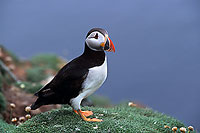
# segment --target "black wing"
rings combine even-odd
[[[76,58],[76,59],[72,61],[63,67],[57,74],[53,79],[52,81],[38,91],[38,92],[34,94],[39,97],[46,98],[51,97],[58,98],[60,103],[64,103],[74,97],[78,96],[79,93],[82,89],[82,84],[85,79],[86,78],[88,73],[88,69],[83,67],[79,58]]]

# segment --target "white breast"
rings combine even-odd
[[[85,80],[82,85],[83,90],[82,91],[76,98],[71,99],[71,104],[74,109],[80,109],[80,104],[82,100],[83,99],[87,97],[93,93],[103,84],[106,79],[107,75],[107,60],[105,56],[105,60],[104,63],[100,66],[94,67],[89,69],[88,75],[87,76]]]
[[[88,75],[82,86],[84,88],[83,91],[84,92],[88,90],[89,91],[87,95],[86,96],[86,97],[91,94],[99,88],[104,82],[107,76],[107,60],[105,56],[105,60],[104,62],[101,66],[93,67],[95,68],[90,68],[89,71]]]

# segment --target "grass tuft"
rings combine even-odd
[[[35,67],[33,67],[26,70],[26,75],[27,73],[26,77],[27,75],[27,80],[31,82],[39,82],[45,79],[46,77],[47,79],[47,75],[45,73],[45,67],[37,66]]]
[[[17,127],[15,125],[9,124],[4,121],[1,119],[0,120],[0,133],[9,133],[13,131],[15,131],[13,130]]]
[[[29,93],[34,93],[38,91],[42,86],[40,83],[35,83],[27,82],[23,81],[23,82],[16,83],[16,86],[20,88]]]
[[[54,110],[37,115],[32,118],[19,126],[13,131],[17,133],[26,132],[155,132],[153,133],[162,132],[170,132],[171,130],[163,126],[167,125],[171,127],[175,126],[179,128],[184,126],[184,124],[177,120],[173,118],[160,113],[154,111],[150,109],[146,109],[131,107],[124,105],[122,105],[111,108],[106,108],[88,107],[81,108],[84,110],[92,110],[95,114],[90,117],[94,117],[105,120],[102,122],[86,122],[81,119],[78,115],[74,113],[70,107],[59,109]]]
[[[57,71],[58,70],[59,70],[58,64],[60,63],[60,60],[58,56],[53,54],[42,54],[32,57],[31,62],[33,66],[42,66],[46,68],[52,69]]]
[[[2,93],[1,91],[0,93],[0,113],[4,111],[6,108],[6,100],[3,94]]]

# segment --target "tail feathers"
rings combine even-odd
[[[38,98],[35,103],[31,105],[31,110],[34,110],[38,108],[43,105],[44,105],[44,103],[42,99],[40,98]]]

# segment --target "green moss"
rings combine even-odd
[[[16,127],[17,126],[12,125],[7,123],[1,119],[0,120],[0,133],[8,133],[13,131]]]
[[[2,93],[3,81],[3,77],[0,71],[0,113],[4,111],[6,108],[6,100],[3,94]]]
[[[0,91],[2,89],[3,85],[3,83],[7,85],[11,84],[13,81],[10,77],[11,76],[7,74],[4,70],[0,70]]]
[[[49,76],[46,74],[46,70],[50,69],[51,70],[58,71],[59,69],[58,64],[61,62],[58,56],[51,54],[42,54],[40,55],[34,56],[30,61],[32,65],[33,66],[26,71],[27,76],[27,80],[31,82],[41,82],[39,81],[43,80]]]
[[[0,73],[0,92],[2,90],[3,84],[3,78],[1,72]]]
[[[92,102],[95,107],[110,107],[112,105],[110,100],[108,100],[110,99],[104,96],[94,95],[90,96],[89,98]]]
[[[42,85],[38,83],[25,82],[22,82],[15,84],[20,88],[24,90],[29,93],[34,93],[38,91],[42,86]]]
[[[10,57],[11,55],[12,60],[13,58],[14,63],[19,64],[20,60],[17,55],[16,55],[12,52],[11,51],[7,51],[9,55]]]
[[[6,108],[6,101],[4,96],[0,91],[0,113],[4,111]]]
[[[171,129],[165,129],[163,125],[167,125],[171,127],[176,126],[179,128],[185,126],[181,122],[175,119],[160,113],[152,111],[151,109],[144,109],[131,107],[123,105],[124,106],[117,106],[113,108],[106,108],[88,107],[81,108],[84,110],[92,110],[95,114],[91,117],[97,117],[104,120],[103,122],[86,122],[81,119],[78,115],[73,112],[71,108],[65,108],[54,110],[37,115],[32,118],[16,128],[14,132],[18,133],[25,132],[44,132],[49,133],[53,132],[57,133],[64,132],[136,132],[140,133],[145,132],[151,132],[155,133],[162,132],[169,132]]]
[[[27,69],[26,73],[27,79],[28,81],[33,82],[39,82],[45,79],[47,76],[45,73],[45,68],[43,67],[34,67]]]
[[[18,57],[12,52],[7,50],[2,44],[0,44],[0,48],[4,49],[8,54],[10,57],[11,55],[12,60],[13,58],[14,63],[19,63],[20,61]]]
[[[52,69],[57,71],[58,69],[59,71],[58,64],[60,63],[60,59],[58,58],[59,57],[53,54],[42,54],[32,57],[31,62],[33,66],[42,66],[46,68]]]

